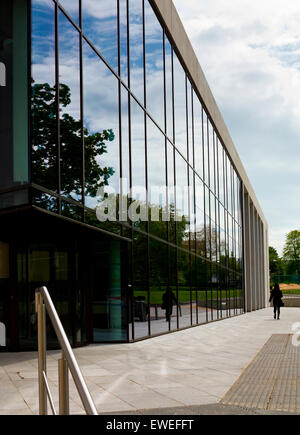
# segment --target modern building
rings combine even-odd
[[[73,347],[95,342],[129,342],[237,315],[266,307],[268,286],[268,226],[242,164],[179,17],[171,0],[1,0],[0,8],[0,322],[6,326],[7,350],[35,349],[36,343],[35,288],[47,285]],[[49,325],[48,340],[50,346],[56,345]]]

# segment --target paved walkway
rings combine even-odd
[[[221,401],[251,363],[273,334],[291,334],[292,324],[300,321],[300,308],[283,308],[280,321],[274,320],[272,308],[259,311],[182,331],[133,344],[93,345],[75,350],[76,356],[99,413],[148,413],[155,409],[157,413],[169,409],[169,413],[176,413],[176,409],[185,410],[184,414],[195,413],[195,409],[222,409],[224,414],[228,408]],[[0,414],[38,414],[37,361],[37,353],[0,353]],[[48,353],[47,366],[50,386],[56,407],[58,403],[57,378],[57,361],[60,357],[60,352],[52,351]],[[71,414],[83,413],[82,404],[71,381]],[[300,352],[300,348],[294,348],[295,353]],[[287,390],[286,394],[290,394],[292,390]],[[236,413],[233,409],[227,413]]]

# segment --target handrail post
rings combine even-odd
[[[68,365],[63,352],[62,353],[62,358],[58,361],[59,371],[59,414],[62,415],[69,415],[70,411],[69,406],[69,382]]]
[[[44,372],[46,375],[46,317],[45,306],[43,302],[41,294],[37,291],[35,295],[36,309],[37,316],[38,336],[38,372],[39,394],[39,415],[47,415],[47,394],[46,387],[44,381]]]

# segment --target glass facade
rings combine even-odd
[[[1,2],[0,27],[8,26],[5,33],[0,32],[0,54],[7,56],[8,68],[22,47],[14,40],[12,21],[18,20],[20,32],[31,28],[30,49],[31,74],[30,99],[30,153],[24,134],[22,140],[0,130],[8,146],[0,148],[2,169],[8,170],[0,179],[0,209],[27,203],[48,213],[106,233],[85,246],[81,238],[65,244],[49,240],[29,242],[15,247],[18,275],[17,285],[21,309],[19,327],[20,340],[29,343],[33,335],[30,319],[34,313],[32,304],[34,288],[44,282],[53,290],[61,315],[69,319],[65,324],[73,343],[135,340],[240,314],[244,311],[242,213],[242,183],[215,127],[168,34],[159,21],[149,0],[74,1],[32,0],[26,23],[12,6],[23,2]],[[24,125],[26,113],[19,113],[17,108],[11,107],[7,124],[10,130]],[[98,207],[110,198],[113,205],[105,209],[107,220],[99,218]],[[9,193],[5,189],[21,183],[29,185],[27,190]],[[83,278],[87,248],[90,252],[89,279]],[[3,268],[0,285],[6,287],[7,274]],[[0,244],[0,252],[6,252],[4,240]],[[2,316],[4,303],[0,298],[0,312]]]

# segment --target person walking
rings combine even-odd
[[[161,307],[162,307],[163,310],[166,310],[165,314],[166,320],[167,321],[169,322],[172,315],[173,309],[173,305],[178,303],[177,299],[175,295],[170,287],[167,287],[166,292],[163,294],[162,299],[163,302]]]
[[[282,301],[282,299],[283,295],[278,283],[277,282],[274,286],[274,288],[271,292],[269,302],[272,302],[273,300],[274,314],[274,319],[276,319],[276,313],[278,321],[280,318],[280,308],[284,305]]]

